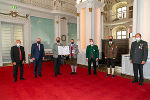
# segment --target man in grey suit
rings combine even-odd
[[[71,44],[69,45],[70,51],[70,56],[69,54],[71,68],[72,69],[71,76],[73,74],[77,75],[77,71],[76,73],[77,69],[77,61],[78,47],[79,46],[74,43],[74,39],[72,39],[70,40]]]
[[[130,55],[130,63],[133,63],[134,79],[132,82],[133,83],[139,82],[138,81],[138,71],[139,69],[140,78],[139,83],[140,81],[139,85],[143,85],[143,65],[146,63],[148,55],[148,46],[146,41],[141,40],[141,34],[137,33],[135,37],[136,39],[137,40],[133,42],[131,46]]]
[[[58,46],[62,46],[62,44],[60,42],[60,37],[57,37],[56,40],[56,44],[55,42],[53,46],[53,50],[54,56],[53,54],[54,60],[54,69],[55,77],[57,77],[57,75],[62,75],[60,72],[61,59],[61,55],[58,54]]]

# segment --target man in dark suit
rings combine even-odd
[[[141,34],[137,33],[135,37],[136,39],[137,40],[133,42],[131,46],[130,55],[130,62],[133,63],[134,78],[135,79],[131,82],[134,83],[138,82],[138,70],[140,75],[139,85],[143,85],[143,65],[146,63],[148,55],[148,46],[146,41],[141,40]]]
[[[16,45],[12,47],[11,48],[11,58],[13,65],[13,70],[14,82],[18,81],[17,80],[17,76],[18,66],[20,67],[20,80],[25,80],[25,78],[23,78],[23,65],[25,61],[25,54],[24,47],[19,45],[21,44],[21,41],[20,40],[16,40]]]
[[[92,74],[91,73],[91,64],[93,61],[94,75],[96,75],[96,61],[98,61],[99,57],[99,53],[98,46],[94,44],[93,39],[90,39],[90,45],[87,46],[86,51],[86,60],[88,63],[88,75]]]
[[[45,45],[41,44],[41,39],[39,38],[37,38],[36,43],[32,44],[31,52],[31,56],[34,63],[34,76],[36,79],[37,75],[37,65],[38,67],[38,73],[41,78],[42,76],[41,72],[42,64],[42,60],[44,60],[45,53],[44,52],[44,46]]]

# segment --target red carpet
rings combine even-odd
[[[134,84],[130,82],[132,80],[116,76],[113,80],[111,77],[107,78],[105,78],[106,73],[98,72],[97,76],[92,75],[88,76],[87,73],[88,70],[85,68],[78,67],[78,75],[70,75],[71,70],[69,65],[65,66],[61,66],[61,73],[64,75],[59,76],[56,78],[54,77],[53,64],[52,62],[44,62],[43,65],[42,69],[43,77],[39,77],[35,79],[33,73],[33,64],[30,69],[27,64],[26,66],[25,64],[24,71],[24,76],[27,80],[19,80],[15,83],[13,82],[13,78],[12,73],[13,75],[12,69],[14,69],[10,66],[11,67],[4,67],[0,68],[0,100],[150,100],[150,84],[145,83],[142,87],[138,85],[138,83]]]

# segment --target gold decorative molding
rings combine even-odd
[[[104,15],[104,12],[101,12],[101,15]]]
[[[27,14],[24,16],[18,14],[18,12],[10,11],[10,13],[1,13],[0,11],[0,14],[5,15],[9,15],[13,17],[17,17],[28,18],[30,16]]]
[[[60,21],[56,21],[56,24],[60,23],[58,22]]]
[[[64,20],[68,19],[65,17],[60,18],[63,20]]]
[[[80,16],[80,13],[77,13],[76,16]]]
[[[92,8],[89,8],[89,12],[92,12]]]

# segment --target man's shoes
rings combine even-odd
[[[77,75],[77,72],[75,72],[75,75]]]
[[[73,72],[69,73],[72,75],[75,73]]]
[[[17,82],[17,79],[14,79],[14,82]]]
[[[55,74],[55,77],[57,77],[57,74]]]
[[[106,77],[110,76],[110,74],[107,74]]]
[[[59,73],[57,74],[61,75],[63,74]]]
[[[35,75],[34,78],[37,78],[37,75]]]
[[[137,83],[138,81],[139,80],[135,80],[131,81],[131,83]]]
[[[39,74],[40,77],[42,77],[42,74]]]
[[[95,72],[94,75],[97,75]]]
[[[139,85],[142,86],[143,84],[143,82],[140,82]]]
[[[112,79],[113,78],[116,76],[112,75]]]
[[[25,80],[25,78],[21,77],[20,80]]]

